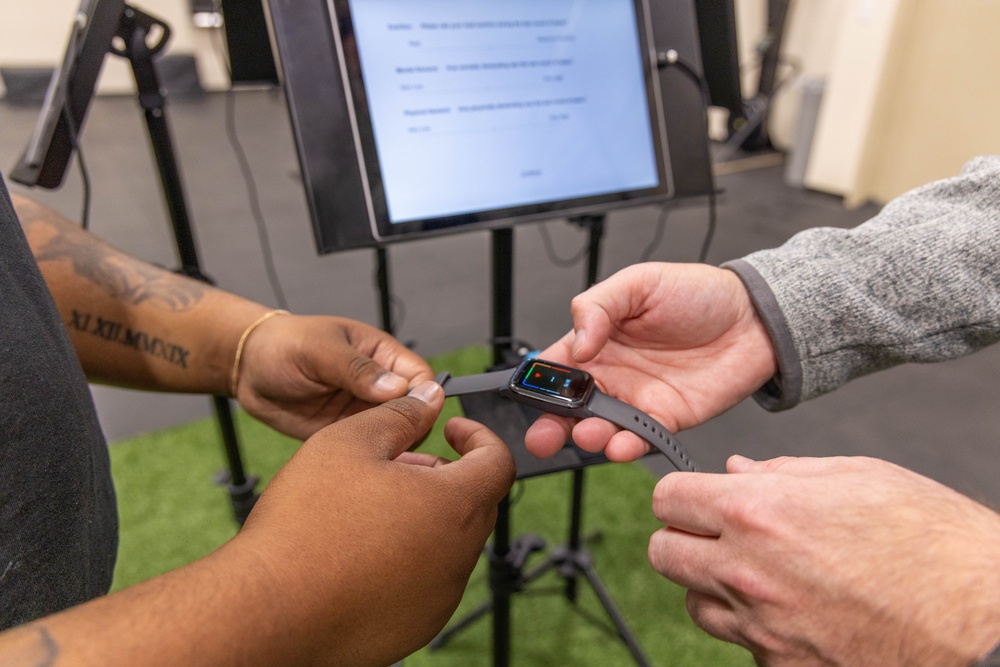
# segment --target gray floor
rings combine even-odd
[[[782,414],[768,414],[749,401],[711,422],[681,436],[704,468],[718,470],[730,452],[765,458],[781,454],[867,454],[893,460],[982,499],[1000,504],[1000,468],[993,450],[1000,440],[1000,405],[996,379],[1000,374],[1000,346],[945,364],[899,368],[857,381],[842,390]],[[320,256],[315,251],[283,96],[269,91],[243,91],[232,98],[237,136],[248,156],[278,277],[294,312],[333,313],[379,325],[374,253],[367,250]],[[168,110],[204,270],[222,287],[265,303],[277,304],[265,272],[261,243],[244,180],[226,130],[226,96],[217,93],[196,99],[174,99]],[[395,246],[389,251],[394,289],[401,305],[397,311],[398,334],[424,356],[487,340],[490,334],[489,234],[476,232]],[[169,267],[177,264],[140,112],[133,98],[98,98],[92,105],[82,140],[93,183],[92,230],[133,254]],[[780,165],[720,176],[719,228],[708,259],[712,264],[780,243],[800,229],[817,225],[852,226],[869,217],[874,207],[848,212],[835,197],[785,188]],[[584,266],[555,266],[545,253],[538,224],[516,229],[515,334],[541,348],[568,329],[568,302],[584,283]],[[208,398],[145,394],[95,386],[94,395],[107,436],[113,439],[211,414]],[[654,237],[658,210],[642,208],[610,215],[602,262],[602,276],[635,262]],[[704,202],[690,202],[671,213],[663,240],[653,255],[655,260],[692,261],[697,257],[707,218]],[[0,105],[0,167],[7,174],[28,140],[38,109]],[[79,215],[82,187],[75,169],[61,190],[26,192],[75,218]],[[557,219],[545,224],[563,257],[573,256],[586,240],[581,231]]]

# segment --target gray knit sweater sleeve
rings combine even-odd
[[[772,410],[784,409],[837,388],[856,377],[906,362],[935,362],[968,354],[1000,340],[1000,157],[979,157],[967,164],[960,176],[921,187],[890,202],[876,217],[853,229],[817,228],[799,233],[779,248],[757,252],[723,266],[736,272],[748,288],[778,350],[779,375],[754,395],[763,406]]]

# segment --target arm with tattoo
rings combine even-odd
[[[51,210],[28,199],[12,197],[29,242],[89,379],[138,388],[228,394],[227,380],[239,335],[245,327],[268,308],[139,260],[94,237]]]
[[[288,435],[303,439],[339,419],[404,394],[408,388],[434,376],[425,361],[383,331],[361,322],[332,316],[297,316],[261,318],[272,309],[130,257],[50,210],[23,198],[13,197],[26,235],[89,380],[145,389],[235,396],[250,414]],[[239,349],[239,373],[234,373]]]

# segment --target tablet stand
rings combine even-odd
[[[576,606],[578,595],[578,581],[581,576],[589,583],[614,625],[615,632],[628,648],[637,664],[646,666],[650,664],[596,571],[582,535],[582,506],[585,466],[608,461],[603,455],[587,454],[570,443],[551,459],[540,460],[527,453],[523,445],[524,432],[538,413],[493,394],[474,394],[460,397],[465,415],[491,428],[512,449],[519,479],[572,469],[573,485],[568,543],[553,548],[543,562],[525,572],[526,562],[532,554],[547,547],[541,536],[527,534],[510,541],[510,501],[508,496],[500,502],[492,544],[487,546],[491,599],[438,635],[430,644],[431,649],[442,648],[455,634],[492,611],[493,649],[493,667],[505,667],[510,664],[510,605],[513,594],[524,591],[527,585],[553,569],[565,582],[565,598]],[[514,366],[518,360],[509,342],[512,338],[513,230],[508,228],[493,231],[493,370]],[[589,238],[587,287],[597,281],[600,246],[605,220],[603,214],[578,218],[570,221],[589,230]]]
[[[26,185],[53,188],[60,186],[66,166],[76,145],[77,131],[82,125],[104,57],[110,52],[129,60],[137,86],[138,100],[143,110],[181,265],[177,272],[206,283],[213,283],[201,270],[178,167],[165,114],[165,100],[154,64],[154,57],[163,50],[170,36],[169,26],[160,20],[128,5],[121,0],[84,0],[72,33],[65,61],[50,89],[39,126],[50,132],[47,142],[36,133],[25,155],[12,172],[12,179]],[[216,479],[227,487],[236,521],[242,526],[256,500],[257,477],[245,475],[229,398],[215,395],[212,399],[229,467]]]
[[[130,60],[137,86],[139,101],[142,106],[170,217],[181,266],[178,272],[206,283],[213,283],[201,270],[177,163],[165,114],[165,99],[152,59],[162,48],[169,36],[169,29],[160,21],[126,5],[118,35],[125,41],[125,48],[120,51],[112,47],[113,52]],[[212,398],[230,470],[220,474],[218,482],[225,485],[230,496],[235,518],[240,525],[244,523],[258,497],[255,491],[257,477],[245,476],[229,399],[220,395]],[[150,31],[159,26],[165,31],[160,42],[151,48],[147,43]]]

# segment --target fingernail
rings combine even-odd
[[[375,389],[381,392],[393,392],[397,391],[402,387],[406,385],[405,379],[391,372],[384,372],[376,380],[374,385]]]
[[[575,358],[578,354],[580,349],[583,345],[586,339],[586,332],[583,328],[575,331],[574,340],[572,349],[572,353]]]
[[[437,395],[441,391],[441,387],[437,383],[430,381],[425,381],[411,389],[407,395],[429,404]]]

